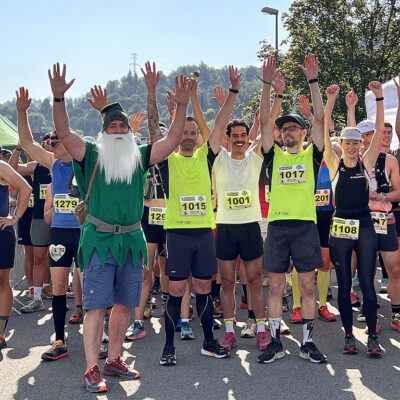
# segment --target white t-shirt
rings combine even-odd
[[[262,217],[259,199],[259,177],[263,160],[253,151],[247,152],[244,159],[233,159],[231,155],[225,148],[221,147],[221,151],[216,158],[213,166],[215,174],[218,199],[218,206],[216,219],[216,223],[227,224],[237,224],[255,222],[260,221]]]

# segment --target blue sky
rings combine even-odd
[[[22,85],[29,89],[31,97],[43,98],[51,94],[46,70],[58,61],[68,64],[67,78],[77,78],[68,93],[72,97],[81,96],[95,84],[105,85],[108,80],[121,78],[132,66],[132,53],[138,53],[138,66],[143,66],[146,60],[154,60],[159,68],[167,73],[181,65],[203,62],[211,66],[218,67],[230,64],[238,66],[261,65],[256,56],[260,40],[267,39],[271,44],[275,44],[275,17],[261,14],[260,9],[265,6],[280,9],[280,14],[287,11],[292,1],[286,0],[204,0],[200,1],[156,0],[139,1],[129,0],[71,0],[67,1],[47,0],[20,0],[2,4],[0,30],[2,41],[1,47],[2,53],[0,65],[0,102],[12,99],[17,88]],[[287,36],[280,21],[279,26],[279,41]]]

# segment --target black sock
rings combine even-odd
[[[220,298],[220,294],[221,284],[218,284],[216,280],[214,280],[212,281],[211,294],[214,301],[216,298]]]
[[[174,345],[174,339],[175,329],[179,319],[182,300],[182,297],[177,297],[169,295],[166,305],[166,309],[164,319],[165,317],[166,345]]]
[[[246,284],[242,284],[243,294],[243,296],[247,303],[247,286]]]
[[[66,312],[66,295],[58,295],[60,296],[53,295],[52,304],[53,320],[56,336],[56,341],[61,339],[64,343],[64,331]]]
[[[392,314],[394,315],[396,314],[400,314],[400,305],[396,305],[392,304],[391,306],[392,310]]]
[[[256,318],[254,313],[252,309],[251,311],[249,308],[248,313],[248,319],[253,319],[255,320]]]
[[[160,278],[156,276],[154,278],[154,284],[159,286],[160,284]]]
[[[8,322],[9,316],[4,316],[0,315],[0,336],[4,336],[4,333]]]
[[[213,322],[213,304],[211,294],[196,294],[196,309],[202,325],[204,336],[205,342],[210,342],[214,339],[212,330]]]

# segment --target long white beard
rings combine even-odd
[[[112,181],[116,183],[121,182],[131,183],[133,175],[139,165],[142,167],[141,154],[137,144],[135,143],[132,132],[128,132],[127,134],[108,134],[104,132],[100,132],[97,140],[98,150],[98,154],[99,166],[105,173],[106,184],[110,184]]]

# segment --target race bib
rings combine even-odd
[[[357,240],[359,235],[359,220],[345,219],[334,217],[332,223],[331,231],[331,235],[334,237],[355,240]]]
[[[265,185],[265,202],[268,203],[270,202],[270,196],[269,185]]]
[[[371,215],[374,225],[375,232],[378,234],[387,234],[387,215],[385,212],[375,211],[370,213],[372,214]]]
[[[280,166],[278,168],[278,184],[289,184],[306,183],[306,166],[302,164],[296,164],[298,165]]]
[[[34,196],[35,195],[31,194],[29,199],[28,208],[33,208],[34,206]]]
[[[180,204],[181,216],[195,216],[206,215],[206,196],[199,195],[201,196],[195,195],[197,196],[180,196]]]
[[[53,203],[54,212],[59,213],[72,214],[76,206],[78,205],[79,201],[77,198],[73,198],[71,197],[67,194],[57,194],[54,196]]]
[[[47,187],[50,185],[48,184],[40,184],[39,198],[42,200],[44,200],[46,197],[46,193]]]
[[[316,206],[328,206],[330,203],[330,190],[328,189],[320,189],[316,191],[315,196],[315,202]]]
[[[251,207],[252,203],[252,199],[251,192],[249,191],[230,191],[225,193],[225,206],[226,208],[231,210],[240,209]]]
[[[149,210],[148,223],[151,225],[159,225],[163,226],[165,221],[166,212],[166,208],[158,207],[150,207]]]

